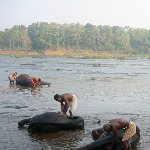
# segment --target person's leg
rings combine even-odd
[[[131,146],[127,143],[130,143],[128,142],[136,132],[136,127],[135,123],[134,123],[130,121],[129,124],[128,128],[124,131],[124,133],[122,141],[124,145],[124,149],[127,150],[129,150]]]
[[[10,84],[14,84],[14,80],[10,80]]]
[[[77,100],[76,96],[72,94],[73,97],[71,102],[69,102],[69,109],[70,117],[74,118],[73,117],[73,112],[77,107]]]
[[[124,148],[124,150],[129,150],[129,146],[127,141],[122,141]]]
[[[73,117],[73,114],[71,110],[69,110],[70,116],[71,117]]]
[[[132,150],[130,142],[130,141],[131,140],[127,141],[128,147],[129,150]]]

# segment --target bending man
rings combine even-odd
[[[111,121],[103,126],[103,127],[106,132],[111,132],[111,130],[114,134],[114,140],[112,144],[110,149],[113,149],[114,144],[117,142],[118,135],[118,131],[119,129],[123,129],[124,131],[124,133],[122,141],[125,150],[129,150],[130,148],[129,143],[128,145],[128,141],[136,132],[136,126],[133,122],[118,118],[116,119],[109,120]],[[101,136],[103,136],[102,134]]]
[[[75,95],[67,93],[60,95],[58,94],[54,95],[54,99],[59,102],[61,103],[61,113],[67,114],[68,109],[69,110],[70,116],[73,117],[73,112],[77,107],[77,99]]]

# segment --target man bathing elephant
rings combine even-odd
[[[35,76],[27,78],[32,81],[31,82],[32,87],[35,87],[40,86],[41,79],[37,77],[33,77]]]
[[[41,80],[41,78],[33,76],[30,76],[26,74],[22,74],[17,77],[17,73],[15,72],[11,73],[8,75],[9,81],[10,79],[10,84],[14,84],[15,80],[16,82],[16,84],[19,85],[29,87],[34,87],[32,88],[42,85],[46,85],[50,86],[50,83],[44,82]]]
[[[94,140],[98,139],[99,138],[103,138],[104,135],[112,131],[114,134],[114,140],[112,144],[108,149],[113,149],[114,144],[117,142],[118,132],[118,130],[123,129],[124,131],[122,142],[124,146],[124,148],[125,150],[129,150],[130,149],[130,145],[128,144],[128,140],[130,140],[131,139],[134,134],[135,136],[136,131],[136,127],[135,123],[123,119],[117,118],[118,119],[113,119],[108,122],[110,123],[105,124],[102,129],[97,130],[93,130],[92,132],[92,136]]]
[[[10,74],[9,72],[8,78],[10,82],[10,84],[14,84],[15,81],[17,77],[17,72],[11,72]]]
[[[54,95],[54,99],[59,102],[61,103],[61,110],[60,114],[67,114],[68,109],[69,110],[70,116],[73,117],[73,112],[77,107],[77,99],[75,95],[67,93],[60,95],[58,94]]]

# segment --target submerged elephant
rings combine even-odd
[[[78,150],[107,150],[107,146],[110,146],[112,143],[114,139],[114,135],[113,132],[108,133],[110,134],[105,135],[105,137],[100,139],[101,138],[97,139],[96,138],[94,139],[95,141],[89,144],[82,147],[75,149]],[[113,149],[114,150],[123,150],[124,148],[122,144],[123,132],[124,132],[123,129],[120,129],[118,132],[118,136],[117,143]],[[136,134],[128,141],[132,148],[135,147],[140,138],[140,130],[136,125]],[[101,134],[103,133],[103,129],[101,128],[96,130]]]
[[[31,118],[21,120],[18,124],[19,127],[23,127],[24,125],[28,125],[28,130],[31,132],[51,132],[55,131],[68,130],[83,129],[84,127],[84,119],[79,116],[70,117],[66,115],[60,115],[59,113],[53,112],[45,112],[47,113],[40,114],[35,116]]]
[[[44,82],[39,78],[35,77],[32,77],[26,74],[23,74],[19,75],[16,79],[16,85],[18,85],[28,87],[36,87],[42,85],[46,85],[50,86],[50,83]]]

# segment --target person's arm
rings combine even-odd
[[[64,109],[63,108],[63,113],[66,114],[69,108],[69,104],[68,100],[65,100]]]
[[[109,132],[105,131],[100,135],[100,138],[103,138],[107,136]]]
[[[112,126],[112,130],[114,134],[114,139],[112,144],[111,147],[112,149],[113,147],[117,141],[118,135],[118,129],[116,127]]]
[[[62,114],[64,110],[64,106],[65,106],[63,102],[61,102],[61,112]]]

